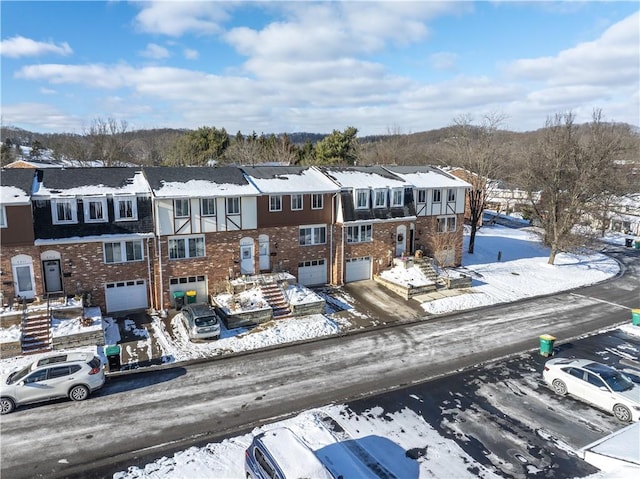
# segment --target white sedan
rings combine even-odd
[[[626,375],[608,366],[590,360],[555,358],[546,362],[543,373],[543,378],[557,394],[563,395],[569,394],[581,400],[613,414],[620,421],[627,422],[640,420],[640,385],[636,384]]]

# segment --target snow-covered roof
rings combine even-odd
[[[104,167],[102,168],[74,168],[50,169],[38,172],[41,180],[36,186],[34,193],[34,198],[43,197],[58,197],[92,195],[118,195],[146,193],[150,194],[151,190],[141,170],[124,167]]]
[[[333,182],[319,171],[310,167],[282,166],[258,166],[254,167],[244,167],[242,168],[249,179],[262,193],[331,193],[339,191],[339,187]]]
[[[33,185],[34,171],[29,169],[3,169],[0,174],[0,204],[7,205],[17,206],[30,204],[30,196]]]
[[[145,168],[145,173],[155,196],[161,198],[235,196],[257,196],[260,192],[254,185],[250,183],[239,168],[235,167],[156,167],[152,168]]]
[[[335,181],[344,188],[401,188],[411,186],[405,180],[394,174],[379,166],[347,167],[321,167],[320,170]]]
[[[388,166],[387,169],[417,188],[471,187],[470,184],[438,168],[430,166]]]

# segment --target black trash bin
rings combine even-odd
[[[119,371],[121,368],[121,360],[120,355],[121,349],[119,345],[113,345],[105,347],[105,354],[106,354],[109,371]]]
[[[181,310],[185,303],[185,292],[183,291],[175,291],[173,294],[174,301],[176,310]]]
[[[632,247],[633,245],[633,238],[625,238],[625,246],[628,247]]]

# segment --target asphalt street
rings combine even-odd
[[[615,249],[610,252],[624,265],[624,274],[615,280],[574,291],[480,310],[375,328],[349,335],[202,362],[178,364],[110,379],[105,388],[88,401],[81,403],[63,401],[21,409],[2,418],[1,477],[102,477],[106,471],[126,469],[127,465],[140,464],[190,446],[203,444],[249,430],[257,425],[333,402],[345,402],[369,398],[407,386],[416,386],[435,379],[446,381],[451,375],[490,361],[536,350],[540,333],[553,333],[563,344],[597,331],[630,321],[630,309],[637,307],[640,296],[639,255],[634,251]]]

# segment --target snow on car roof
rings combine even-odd
[[[286,477],[324,479],[332,479],[332,477],[311,449],[303,443],[301,439],[291,430],[285,427],[279,427],[264,432],[260,437],[260,440],[268,450],[270,454],[277,462]]]

